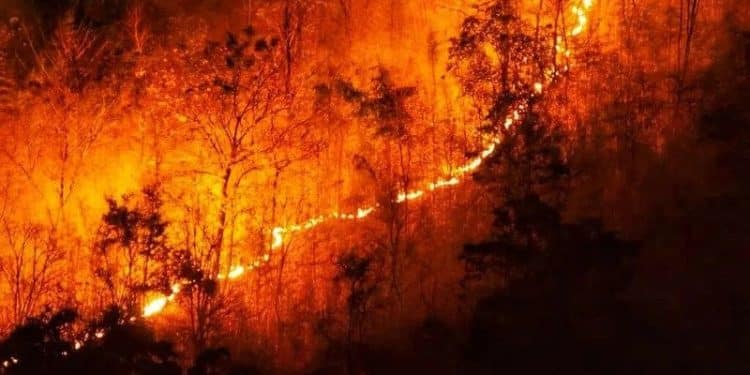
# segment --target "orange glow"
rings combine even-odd
[[[166,306],[168,302],[168,296],[159,296],[150,302],[146,304],[143,310],[143,317],[149,317],[161,312]]]
[[[158,296],[153,299],[144,306],[142,316],[147,318],[151,316],[155,315],[163,311],[167,304],[175,298],[177,294],[181,293],[182,287],[180,283],[174,283],[171,288],[172,292],[169,296],[164,295]],[[235,278],[241,276],[241,272],[240,275],[235,276]]]
[[[272,251],[282,248],[288,235],[296,232],[307,231],[332,220],[360,220],[369,216],[378,209],[378,205],[358,208],[354,213],[346,213],[336,212],[326,215],[321,215],[300,223],[275,226],[270,232],[270,246],[269,251],[259,256],[254,260],[246,265],[238,265],[232,266],[227,274],[220,274],[215,277],[220,280],[235,280],[264,263],[270,262]],[[421,198],[428,192],[459,185],[462,181],[461,177],[477,170],[487,158],[493,154],[502,139],[494,137],[485,147],[480,154],[463,165],[453,169],[453,173],[448,178],[440,178],[427,184],[425,190],[419,189],[399,192],[394,200],[395,203],[401,203]],[[588,13],[593,5],[593,0],[583,0],[580,4],[571,7],[571,11],[576,17],[576,23],[570,33],[571,38],[580,35],[585,29],[588,23]],[[155,297],[143,307],[143,317],[150,317],[162,312],[169,302],[173,300],[180,291],[180,284],[175,284],[172,289],[172,294]],[[507,130],[516,122],[520,120],[526,108],[525,102],[521,102],[514,107],[504,121],[503,125]],[[555,49],[566,57],[570,56],[570,52],[563,44],[563,38],[558,37]],[[541,94],[545,85],[541,82],[536,82],[533,87],[536,94]],[[492,61],[492,53],[485,51]],[[554,75],[547,78],[551,81],[556,77]]]
[[[269,242],[267,250],[243,264],[233,264],[227,269],[213,276],[216,280],[229,281],[237,280],[266,264],[271,262],[273,252],[283,249],[293,233],[309,231],[325,223],[337,221],[357,221],[366,219],[382,207],[376,203],[371,203],[347,212],[336,211],[319,215],[297,223],[278,223],[265,234]],[[466,177],[480,168],[485,161],[495,153],[502,140],[498,135],[484,141],[482,150],[476,156],[457,166],[450,165],[444,166],[442,176],[436,176],[430,181],[398,191],[393,198],[393,203],[399,204],[420,199],[429,193],[458,186],[465,181],[470,179]],[[170,294],[150,294],[142,308],[141,318],[149,318],[163,313],[168,305],[176,299],[186,285],[186,281],[178,281],[172,285]],[[594,5],[594,0],[579,0],[569,10],[575,20],[566,37],[574,38],[584,34],[590,24],[589,14]],[[122,160],[124,166],[117,173],[106,180],[118,187],[117,193],[121,193],[132,189],[136,167]],[[522,119],[527,109],[526,101],[522,100],[510,107],[508,114],[501,123],[505,130],[510,130],[512,126]],[[542,95],[558,77],[560,73],[555,69],[547,68],[543,70],[544,79],[532,85],[533,95]],[[554,42],[554,49],[558,57],[567,62],[572,54],[567,39],[559,35]],[[500,58],[492,46],[486,45],[481,47],[489,63],[498,66]],[[200,180],[201,187],[211,190],[213,195],[219,196],[218,186],[212,182]],[[185,125],[191,121],[186,114],[174,114],[174,120]],[[17,358],[10,357],[0,363],[6,368],[19,362]],[[80,350],[89,338],[88,334],[84,341],[75,340],[73,350]],[[105,336],[104,330],[95,330],[94,337],[99,340]],[[566,71],[570,66],[565,62],[561,71]],[[134,321],[136,317],[131,317],[130,322]],[[150,165],[157,163],[149,161]]]
[[[543,84],[540,82],[536,82],[534,85],[534,90],[536,94],[542,94],[543,90]]]

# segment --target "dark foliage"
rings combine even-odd
[[[10,358],[10,364],[5,368],[6,374],[35,374],[39,375],[66,374],[154,374],[181,374],[180,368],[176,361],[176,356],[170,343],[157,341],[152,331],[143,324],[133,322],[116,307],[107,310],[100,319],[84,328],[82,332],[76,330],[76,326],[80,326],[76,312],[72,310],[63,310],[54,314],[50,313],[31,319],[25,324],[16,328],[10,336],[0,344],[0,351],[4,358]]]
[[[254,375],[262,373],[258,369],[248,366],[239,365],[231,360],[231,354],[228,349],[222,347],[220,348],[209,348],[199,353],[195,360],[193,365],[187,372],[188,375]]]
[[[97,321],[86,324],[80,321],[77,312],[69,309],[46,313],[30,319],[24,324],[15,328],[8,338],[0,343],[0,358],[6,359],[0,373],[11,375],[109,374],[116,375],[177,375],[185,373],[178,363],[178,357],[171,342],[157,340],[154,333],[144,322],[130,318],[118,307],[109,307]],[[252,367],[240,365],[232,360],[230,352],[224,347],[202,351],[187,371],[189,375],[253,375],[261,373]]]
[[[627,328],[634,323],[629,320],[622,294],[631,282],[638,246],[618,239],[615,234],[604,230],[599,221],[589,221],[576,224],[564,224],[555,209],[543,203],[534,195],[524,199],[511,201],[496,210],[496,234],[493,241],[467,246],[462,256],[467,266],[467,276],[475,278],[494,273],[503,275],[507,281],[505,287],[496,290],[479,302],[472,323],[468,353],[480,373],[494,373],[498,371],[522,372],[545,372],[563,368],[568,372],[594,372],[619,370],[622,363],[592,356],[613,355],[612,348],[628,343]]]
[[[337,84],[338,93],[347,101],[357,105],[357,116],[372,119],[377,135],[397,139],[404,139],[409,135],[407,126],[412,119],[406,104],[407,99],[416,94],[416,87],[399,87],[394,84],[388,71],[381,67],[372,81],[371,92],[368,93],[355,88],[351,83],[339,80]]]

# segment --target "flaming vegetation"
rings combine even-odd
[[[0,309],[3,333],[22,326],[50,343],[42,352],[51,361],[109,351],[123,337],[136,340],[147,351],[120,358],[131,367],[177,372],[176,352],[195,359],[194,370],[210,373],[212,348],[225,345],[268,370],[307,371],[330,358],[341,358],[349,374],[364,366],[367,342],[395,343],[405,328],[439,319],[449,325],[489,324],[481,314],[487,303],[504,303],[497,293],[518,294],[520,282],[548,284],[543,275],[569,254],[588,258],[573,268],[588,276],[599,271],[589,264],[607,264],[613,279],[595,279],[620,293],[636,249],[607,231],[611,228],[630,238],[642,238],[636,194],[630,191],[629,180],[647,181],[637,166],[663,157],[693,134],[679,126],[690,127],[705,96],[695,88],[712,77],[713,55],[733,37],[722,25],[746,25],[748,7],[728,0],[701,16],[697,0],[619,4],[589,0],[394,2],[343,0],[219,1],[215,10],[206,2],[154,1],[78,1],[42,8],[18,3],[0,27],[0,174],[0,292],[9,303]],[[17,350],[27,350],[17,333],[0,349],[5,369],[23,369]],[[642,47],[651,29],[661,40]],[[580,220],[592,215],[605,221],[602,225]],[[671,21],[657,28],[656,14]],[[167,349],[155,337],[177,343]],[[614,207],[627,207],[611,215],[602,211]],[[589,248],[612,250],[604,257]],[[667,15],[680,11],[677,23]],[[82,366],[76,359],[63,366]]]
[[[239,278],[247,271],[251,271],[270,261],[272,252],[284,246],[284,237],[292,233],[312,229],[330,220],[361,220],[371,215],[380,205],[375,205],[357,208],[354,213],[346,213],[334,212],[328,215],[321,215],[298,224],[273,227],[270,234],[271,242],[269,251],[246,265],[230,265],[228,273],[218,273],[215,277],[219,280],[233,280]],[[493,65],[485,70],[493,72],[501,71],[501,77],[483,77],[472,71],[472,79],[481,79],[490,84],[499,82],[501,87],[494,89],[492,93],[487,94],[468,91],[474,97],[488,96],[493,98],[503,94],[521,98],[527,95],[541,94],[545,83],[552,83],[556,73],[552,67],[546,67],[543,61],[539,63],[542,67],[542,77],[547,78],[546,82],[534,82],[532,86],[519,79],[520,72],[516,72],[512,81],[514,85],[521,85],[526,92],[520,94],[518,89],[511,89],[507,70],[510,63],[493,61]],[[455,171],[449,177],[441,178],[427,184],[425,189],[405,190],[399,191],[394,200],[396,204],[421,198],[427,192],[458,185],[464,176],[477,170],[485,159],[493,154],[500,141],[499,135],[495,135],[481,153],[466,164],[455,167]],[[147,302],[143,310],[143,317],[149,317],[161,312],[168,302],[173,300],[182,289],[180,282],[172,285],[170,293]],[[571,38],[580,34],[588,22],[588,13],[592,8],[593,0],[584,0],[583,2],[572,6],[570,12],[576,16],[576,21],[570,34]],[[236,116],[229,121],[234,122],[233,134],[238,134],[232,144],[241,143],[246,134],[238,129],[247,111],[259,104],[248,102],[230,111]],[[515,105],[502,123],[506,130],[510,130],[511,125],[522,117],[526,106],[523,99],[519,99],[519,104]],[[233,36],[228,42],[229,48],[234,48],[227,60],[227,65],[231,68],[238,63],[233,60],[243,53]],[[555,50],[562,53],[563,64],[567,62],[571,55],[568,48],[563,45],[563,37],[558,37],[555,41]],[[506,12],[505,17],[512,16],[510,9],[501,9],[512,5],[501,2],[488,12]],[[507,30],[488,29],[483,25],[481,35],[486,36],[508,33]],[[498,55],[495,51],[505,51],[509,46],[493,45],[487,54],[491,55],[496,60]],[[520,56],[513,54],[505,55],[504,59],[527,60],[521,51]],[[456,53],[473,54],[465,50],[466,46],[459,42]],[[227,166],[225,186],[231,172],[231,166]],[[239,62],[247,67],[252,65],[252,60]],[[229,90],[237,91],[239,83],[235,83]],[[510,44],[523,44],[523,41],[511,41]],[[233,82],[239,82],[240,76],[235,76]],[[450,166],[444,166],[442,170],[451,170]],[[250,96],[254,98],[262,95],[255,93]],[[231,150],[229,154],[236,154],[238,150]],[[524,35],[517,30],[513,35]],[[258,80],[258,76],[252,76],[251,80]],[[220,218],[224,217],[226,213],[220,212]],[[236,98],[232,104],[237,107]],[[534,87],[531,94],[529,87]],[[223,190],[222,197],[227,194]],[[541,49],[543,45],[535,48]]]

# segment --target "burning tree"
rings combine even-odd
[[[526,96],[538,82],[544,82],[545,74],[549,72],[555,55],[550,53],[540,54],[546,44],[544,35],[535,35],[534,28],[522,20],[513,2],[500,0],[481,7],[476,15],[466,18],[461,27],[460,35],[451,41],[449,71],[457,76],[465,93],[473,99],[480,115],[486,118],[495,132],[505,118],[509,106],[518,99]]]
[[[167,224],[163,219],[160,212],[162,203],[157,191],[153,188],[145,188],[141,197],[127,196],[123,197],[123,204],[119,204],[113,199],[107,199],[109,210],[102,218],[103,222],[99,230],[97,244],[97,253],[98,265],[96,274],[105,282],[110,294],[109,304],[123,306],[129,311],[135,311],[141,305],[142,297],[146,291],[153,289],[169,291],[170,284],[165,269],[171,250],[167,242],[166,233]]]
[[[276,193],[282,172],[292,164],[315,155],[322,145],[315,139],[310,125],[315,113],[310,101],[301,100],[305,90],[290,85],[280,39],[258,35],[250,26],[239,33],[228,33],[223,42],[210,42],[180,50],[180,57],[185,63],[182,76],[178,77],[184,100],[178,99],[181,110],[177,117],[183,125],[185,136],[191,144],[190,155],[197,163],[182,163],[178,166],[186,171],[175,180],[189,179],[200,188],[181,193],[184,186],[175,186],[176,196],[181,196],[183,235],[196,262],[211,278],[229,274],[238,260],[257,258],[256,253],[265,254],[270,246],[270,236],[253,242],[255,232],[266,233],[263,229],[255,231],[247,227],[269,225],[255,222],[250,214],[266,201],[270,208],[272,225],[279,217]],[[199,350],[206,342],[220,320],[217,315],[224,311],[223,289],[219,287],[210,296],[198,290],[188,296],[191,331]],[[257,190],[257,180],[266,178],[271,188],[269,194]],[[247,249],[237,252],[237,243],[247,243]]]
[[[102,218],[103,222],[98,231],[94,261],[95,273],[103,282],[109,293],[109,298],[104,305],[121,306],[127,313],[140,315],[145,296],[150,292],[157,292],[164,295],[171,295],[180,291],[196,289],[213,291],[213,284],[194,262],[190,252],[179,248],[168,235],[168,224],[162,216],[162,202],[158,187],[150,186],[143,189],[140,195],[125,195],[122,205],[113,199],[108,199],[109,210]]]
[[[233,204],[248,204],[234,200],[239,192],[247,188],[247,179],[251,174],[268,169],[276,171],[314,152],[315,148],[305,148],[305,142],[309,140],[308,118],[302,117],[305,113],[294,106],[294,94],[286,90],[278,38],[258,37],[252,28],[247,28],[239,35],[229,34],[223,43],[209,42],[201,53],[190,57],[189,63],[194,73],[188,81],[185,122],[189,125],[192,138],[198,142],[197,154],[209,161],[206,169],[196,171],[215,179],[218,195],[214,233],[210,239],[211,256],[206,260],[215,274],[223,271],[221,263],[231,254],[225,254],[226,238]],[[281,149],[299,146],[301,151],[290,157],[279,159]]]
[[[408,228],[408,201],[399,199],[399,195],[409,191],[412,187],[414,177],[413,168],[413,157],[418,138],[415,133],[413,127],[415,121],[410,110],[409,99],[415,96],[417,88],[408,86],[398,87],[393,81],[389,72],[380,66],[373,80],[369,92],[361,91],[344,82],[339,82],[339,91],[345,99],[355,104],[356,108],[355,114],[364,120],[376,138],[384,142],[383,150],[370,158],[357,154],[354,159],[355,167],[366,172],[381,189],[379,200],[387,209],[384,218],[387,228],[383,247],[390,253],[391,277],[391,289],[401,302],[400,270],[403,266],[400,261],[404,251],[405,232]]]

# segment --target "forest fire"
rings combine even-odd
[[[301,223],[274,227],[271,231],[271,243],[270,250],[276,250],[284,246],[284,237],[295,232],[306,231],[332,220],[357,220],[366,218],[379,207],[375,206],[359,208],[352,214],[335,212],[329,215],[318,216]],[[483,161],[492,155],[501,138],[493,138],[492,142],[475,158],[466,164],[458,167],[449,179],[439,179],[427,185],[427,191],[433,191],[459,185],[462,177],[475,171],[481,166]],[[577,16],[577,23],[570,33],[571,37],[578,36],[584,29],[588,21],[588,13],[593,5],[593,0],[583,0],[582,4],[572,6],[571,12]],[[256,260],[245,266],[241,265],[232,266],[228,274],[217,274],[217,280],[234,280],[245,274],[245,270],[252,271],[260,259],[264,263],[270,262],[271,252],[262,255]],[[160,296],[147,303],[143,310],[143,316],[148,317],[158,314],[165,308],[168,302],[173,300],[180,291],[179,287],[168,296]],[[505,129],[509,129],[513,123],[520,120],[527,105],[523,102],[510,111],[504,122]],[[418,199],[425,195],[425,190],[400,191],[393,202],[402,203]],[[541,94],[543,85],[537,81],[534,85],[534,93]]]
[[[750,208],[750,162],[747,155],[750,79],[750,5],[744,0],[607,2],[588,0],[393,1],[345,0],[81,0],[44,1],[0,0],[0,277],[0,375],[100,374],[105,373],[192,375],[430,373],[674,373],[689,368],[701,373],[743,373],[750,344],[744,311],[750,296],[744,289],[750,228],[740,219]]]

